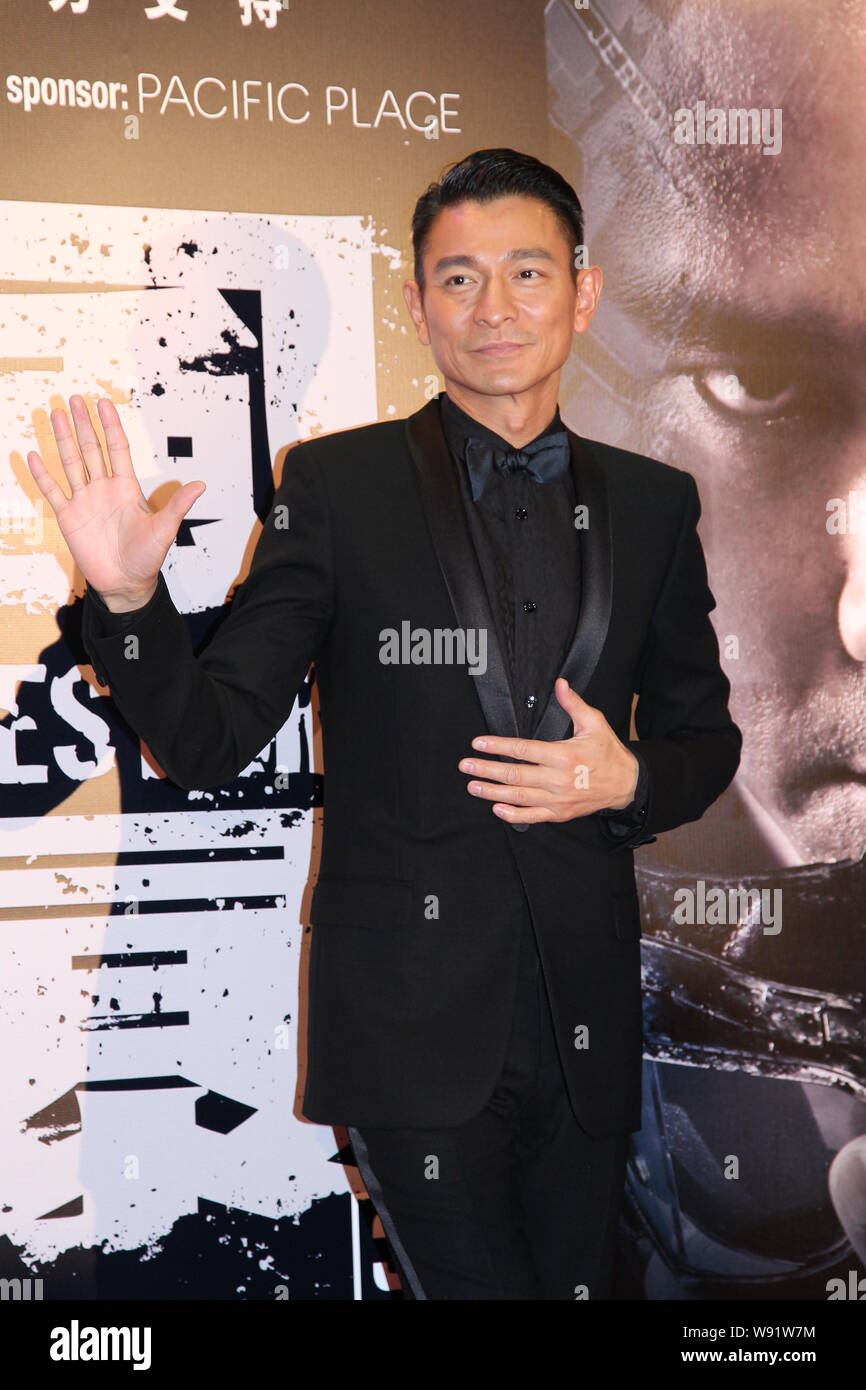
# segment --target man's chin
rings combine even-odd
[[[489,362],[485,364],[484,359],[478,359],[482,362],[481,369],[476,362],[460,384],[465,389],[480,395],[495,396],[517,396],[541,386],[545,378],[518,366],[504,362]]]

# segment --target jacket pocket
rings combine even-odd
[[[411,923],[413,908],[413,883],[407,880],[387,880],[326,876],[320,876],[314,888],[311,901],[310,920],[312,925],[364,928],[374,930],[405,930]]]
[[[612,895],[613,916],[615,933],[620,940],[627,941],[640,940],[642,935],[639,902],[636,890],[632,889],[626,892],[617,893]]]

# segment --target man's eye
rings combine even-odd
[[[695,384],[705,399],[735,416],[752,418],[775,419],[785,414],[798,392],[797,384],[786,375],[784,368],[758,366],[742,370],[738,373],[718,368],[705,369],[694,373]]]
[[[446,279],[445,285],[450,285],[459,280],[465,281],[469,278],[460,272]],[[537,276],[541,273],[539,271],[531,268],[522,268],[518,273],[519,276]]]

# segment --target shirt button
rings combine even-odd
[[[528,512],[526,508],[521,506],[515,510],[514,515],[519,520],[523,520],[527,518]]]
[[[523,603],[523,611],[527,613],[532,613],[537,611],[537,604],[533,601],[528,600]]]

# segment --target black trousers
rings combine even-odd
[[[356,1163],[384,1229],[405,1297],[415,1299],[601,1299],[609,1297],[624,1184],[628,1134],[595,1139],[580,1129],[568,1099],[531,923],[527,921],[522,937],[512,1025],[501,1077],[483,1110],[467,1122],[450,1128],[347,1128]]]

